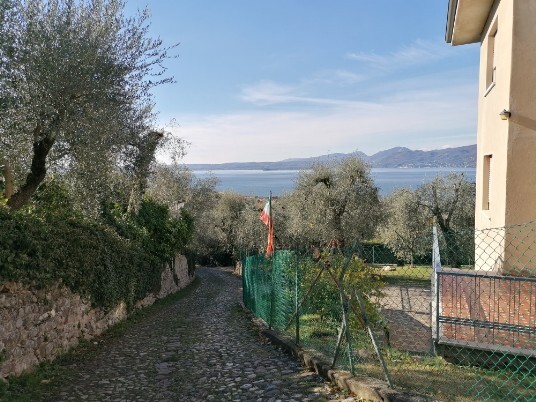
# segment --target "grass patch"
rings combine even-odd
[[[417,355],[392,349],[386,349],[384,356],[390,371],[391,377],[396,386],[433,396],[441,400],[463,402],[487,400],[515,400],[526,401],[530,400],[531,390],[534,385],[535,377],[509,371],[485,369],[468,365],[460,366],[447,362],[442,358],[437,356]],[[383,375],[379,365],[375,362],[358,366],[358,370],[367,375],[382,379]]]
[[[439,356],[407,352],[387,347],[379,339],[384,359],[395,387],[406,389],[431,396],[440,400],[462,402],[474,402],[483,400],[526,401],[533,400],[533,390],[536,383],[536,375],[532,372],[524,372],[517,370],[513,361],[509,368],[487,368],[472,366],[470,358],[466,357],[467,364],[461,365],[451,363]],[[332,361],[337,340],[337,324],[323,319],[317,314],[305,314],[300,319],[300,345],[308,349],[313,349],[327,361]],[[384,380],[384,374],[375,354],[371,341],[363,328],[354,327],[351,322],[353,359],[357,373]],[[345,342],[343,342],[336,368],[350,371]],[[286,334],[290,337],[294,337],[294,328],[289,328]]]
[[[397,266],[395,271],[384,271],[379,268],[377,272],[380,276],[383,282],[389,285],[426,287],[431,287],[432,266],[416,266],[412,267],[408,266]],[[460,269],[469,271],[474,270],[474,266],[465,265]]]
[[[377,329],[376,334],[383,351],[383,356],[395,386],[421,393],[443,400],[462,402],[485,400],[531,400],[528,396],[536,381],[534,375],[496,368],[492,369],[470,366],[471,360],[464,366],[451,363],[441,357],[407,352],[385,346],[381,327]],[[340,320],[328,320],[320,314],[308,311],[300,317],[300,343],[303,347],[313,349],[329,361],[333,360]],[[355,322],[353,313],[349,313],[353,353],[352,360],[358,373],[384,380],[384,374],[376,356],[372,343],[364,329]],[[414,286],[428,289],[431,284],[432,268],[428,266],[417,266],[415,267],[397,267],[396,271],[378,271],[383,282],[392,286]],[[336,367],[346,370],[350,369],[347,353],[347,343],[343,341]],[[294,337],[294,326],[290,327],[286,333],[290,337]]]
[[[396,267],[396,271],[379,271],[379,273],[383,282],[389,285],[407,286],[430,287],[431,284],[432,266],[416,266],[414,267],[404,266],[402,267]]]
[[[99,344],[109,339],[121,336],[130,328],[145,318],[159,311],[192,294],[198,288],[200,281],[196,278],[188,287],[157,301],[152,305],[137,311],[125,320],[120,322],[106,330],[103,334],[90,340],[81,339],[78,345],[51,361],[42,362],[32,372],[10,377],[7,382],[0,381],[0,402],[30,402],[41,401],[49,390],[71,380],[72,374],[66,365],[81,360],[91,359],[99,349]]]

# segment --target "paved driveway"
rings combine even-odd
[[[389,286],[382,289],[384,297],[379,300],[381,308],[381,313],[386,320],[390,335],[390,345],[400,350],[424,353],[428,353],[432,351],[431,312],[431,288],[411,286],[399,286]]]
[[[315,374],[305,370],[293,359],[260,338],[256,330],[238,304],[241,297],[241,280],[223,269],[201,268],[196,271],[200,285],[186,297],[131,326],[124,335],[104,341],[93,357],[83,359],[69,367],[70,375],[68,381],[53,390],[46,399],[52,401],[283,401],[313,401],[338,400],[342,397],[333,389]]]

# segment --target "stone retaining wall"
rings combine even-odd
[[[126,305],[121,303],[106,314],[99,308],[92,308],[89,301],[82,299],[59,282],[45,289],[36,289],[14,282],[0,284],[0,379],[27,371],[42,361],[52,359],[61,353],[78,344],[79,339],[90,339],[101,334],[104,330],[127,317]],[[187,286],[194,278],[188,274],[188,265],[185,257],[179,254],[170,265],[162,272],[161,288],[158,294],[149,294],[142,300],[137,303],[136,307],[141,308],[151,305],[157,300]]]

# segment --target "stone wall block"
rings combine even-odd
[[[41,361],[54,358],[59,354],[78,344],[79,339],[90,339],[101,334],[107,328],[126,318],[128,313],[126,303],[121,303],[107,313],[98,308],[92,308],[90,302],[72,292],[61,283],[56,283],[45,289],[36,289],[21,283],[7,282],[0,285],[0,350],[6,358],[0,364],[0,379],[30,370]],[[188,268],[185,256],[177,256],[173,264],[169,265],[162,273],[160,291],[156,294],[149,294],[135,305],[137,309],[152,305],[157,299],[162,298],[188,285],[194,279],[188,275]]]

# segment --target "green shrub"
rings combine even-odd
[[[86,217],[73,208],[67,193],[59,186],[52,184],[40,190],[33,204],[25,211],[14,213],[0,206],[0,283],[11,280],[42,287],[54,281],[61,281],[73,291],[90,299],[93,305],[108,309],[112,308],[122,301],[130,308],[148,293],[159,290],[161,273],[165,265],[175,253],[183,250],[191,237],[193,221],[186,213],[177,219],[170,217],[167,208],[153,201],[147,200],[142,203],[140,214],[132,217],[121,215],[121,206],[114,206],[105,211],[109,225]]]
[[[313,288],[313,293],[304,307],[304,313],[317,314],[324,320],[339,324],[340,322],[341,309],[339,291],[334,279],[339,280],[343,267],[347,266],[341,285],[346,295],[351,295],[353,288],[361,296],[366,308],[368,317],[373,323],[379,321],[378,309],[371,300],[375,297],[381,295],[382,282],[372,267],[365,263],[353,253],[348,261],[348,256],[341,253],[332,254],[327,250],[319,254],[318,259],[304,259],[300,266],[301,286],[307,290],[313,283],[323,266],[329,268],[333,277],[326,270],[318,279]]]
[[[178,252],[184,253],[187,245],[191,240],[193,232],[193,218],[186,211],[182,210],[179,218],[172,217],[167,206],[149,198],[145,198],[141,203],[138,214],[127,214],[126,207],[119,204],[109,204],[104,206],[102,215],[105,222],[115,229],[123,237],[138,242],[145,251],[164,263],[168,261]]]
[[[146,198],[142,202],[138,213],[134,218],[137,224],[146,231],[146,238],[144,243],[146,251],[157,257],[161,257],[165,259],[170,259],[178,252],[183,250],[186,245],[191,239],[193,231],[193,220],[189,214],[182,210],[180,218],[174,218],[170,215],[168,206],[161,204],[154,200]]]

